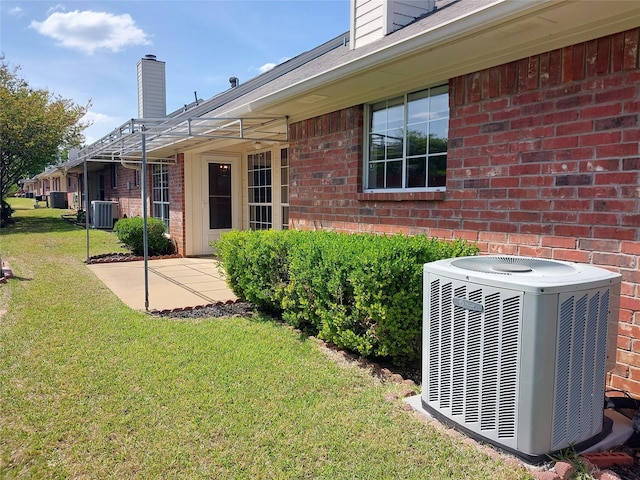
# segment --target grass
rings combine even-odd
[[[131,478],[309,478],[354,479],[420,478],[431,479],[505,479],[528,478],[527,474],[493,459],[401,409],[399,404],[384,399],[401,388],[395,383],[383,382],[360,369],[342,365],[325,355],[319,346],[277,323],[262,319],[235,318],[182,321],[155,318],[127,308],[81,263],[85,255],[85,231],[60,219],[61,210],[32,208],[33,200],[12,200],[17,223],[0,230],[0,255],[11,264],[16,278],[0,286],[0,309],[8,310],[0,319],[0,478],[80,479]],[[120,250],[113,233],[91,230],[91,255]]]

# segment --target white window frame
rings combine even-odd
[[[448,125],[450,113],[448,106],[448,85],[445,84],[409,92],[402,95],[366,105],[365,112],[364,159],[363,178],[362,178],[364,192],[388,193],[413,192],[445,191],[445,185],[417,187],[407,187],[407,164],[411,156],[407,154],[408,110],[408,100],[410,96],[428,92],[428,97],[431,98],[446,93],[446,111],[434,112],[430,111],[424,112],[429,118],[427,123],[438,120],[441,124],[446,120],[446,133],[448,141]],[[375,105],[384,102],[389,104],[402,105],[403,109],[402,140],[402,156],[396,159],[402,162],[402,172],[401,187],[390,188],[380,187],[369,187],[369,169],[370,163],[381,163],[393,161],[387,158],[377,161],[370,161],[370,143],[372,127],[372,111]],[[433,153],[425,152],[427,160],[427,169],[429,164],[429,158],[441,157],[444,153],[440,152]],[[425,179],[428,183],[429,174],[427,170]],[[438,118],[430,118],[436,114]],[[385,182],[387,177],[385,172]]]
[[[152,217],[162,219],[166,226],[166,231],[169,232],[169,217],[170,213],[169,200],[169,168],[168,164],[152,164]],[[159,192],[159,199],[156,199],[156,192]],[[166,180],[163,183],[162,176],[165,176]]]
[[[274,224],[273,198],[274,192],[274,154],[269,150],[253,153],[247,155],[247,165],[248,183],[247,187],[248,197],[248,212],[249,230],[255,230],[272,229]],[[268,168],[251,168],[254,160],[260,161],[260,157],[264,157],[264,160],[269,162]],[[270,219],[261,217],[263,212],[269,212]],[[257,177],[252,177],[257,171]]]
[[[290,228],[289,213],[289,200],[290,178],[290,168],[289,151],[288,146],[280,149],[280,188],[281,192],[280,199],[281,221],[281,227],[284,231]],[[283,158],[286,158],[286,162],[283,162]]]

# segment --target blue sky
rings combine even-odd
[[[11,66],[21,66],[20,75],[33,87],[42,88],[82,105],[93,102],[87,118],[94,124],[84,132],[88,143],[94,142],[128,120],[137,117],[136,63],[147,53],[166,63],[167,111],[171,112],[194,100],[194,90],[203,100],[229,88],[229,77],[236,76],[243,82],[258,75],[272,64],[280,63],[349,30],[349,0],[253,0],[224,0],[48,1],[19,1],[3,0],[0,4],[0,51]]]

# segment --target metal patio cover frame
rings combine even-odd
[[[175,156],[180,146],[184,148],[210,140],[230,140],[264,142],[288,142],[288,117],[268,116],[254,117],[218,117],[143,119],[132,119],[93,144],[80,151],[76,162],[82,161],[84,177],[84,195],[88,211],[88,173],[87,162],[125,162],[131,164],[141,164],[141,196],[143,224],[143,243],[145,310],[149,310],[147,200],[147,179],[146,168],[148,157],[153,164],[166,163],[172,159],[165,155],[149,157],[148,153],[175,146]],[[89,215],[85,213],[86,243],[87,262],[89,259]],[[284,120],[285,132],[267,130]]]
[[[133,162],[142,160],[142,140],[145,136],[147,157],[156,160],[167,160],[181,149],[210,140],[229,140],[267,142],[288,142],[288,116],[219,117],[187,117],[139,119],[132,119],[99,140],[80,151],[77,160],[98,161],[122,161]],[[164,150],[175,145],[175,152],[170,155],[153,156],[153,151]],[[285,131],[271,130],[284,121]]]

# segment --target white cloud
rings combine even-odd
[[[30,26],[39,33],[55,40],[61,45],[68,48],[79,50],[88,54],[92,54],[97,50],[103,49],[118,52],[129,46],[150,44],[146,33],[137,26],[129,14],[115,15],[106,12],[82,11],[75,10],[71,12],[55,12],[42,22],[33,21]]]
[[[266,72],[272,69],[278,65],[285,62],[291,58],[289,57],[283,57],[276,63],[270,62],[258,67],[258,70],[261,74]]]
[[[259,73],[263,73],[272,69],[277,65],[274,63],[267,63],[259,67],[258,66],[258,70],[261,72]]]
[[[59,4],[55,5],[55,6],[48,9],[47,14],[50,14],[57,11],[62,11],[62,12],[66,11],[65,5]]]
[[[22,15],[24,11],[23,10],[23,9],[17,6],[15,7],[10,9],[8,12],[9,15],[18,17]]]
[[[85,143],[89,145],[95,142],[124,123],[127,120],[105,114],[96,112],[89,110],[80,121],[85,122],[89,122],[91,125],[83,132],[85,136]]]

